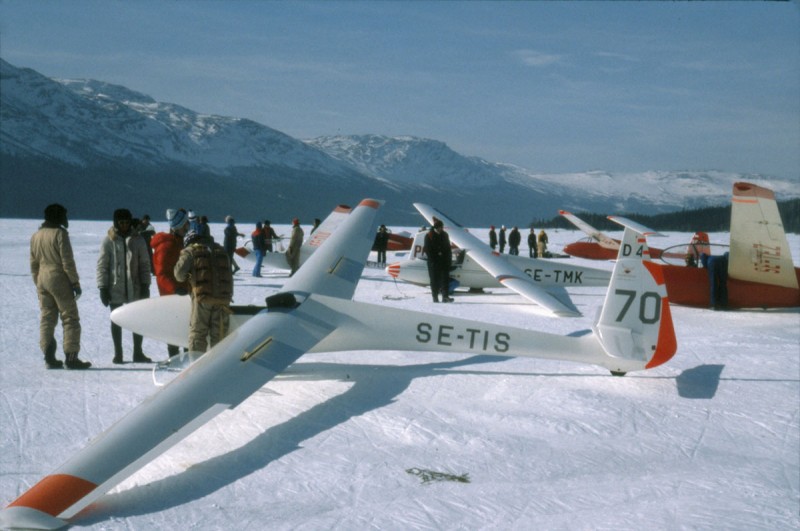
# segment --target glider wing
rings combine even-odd
[[[415,203],[417,210],[432,224],[434,217],[442,220],[447,228],[451,241],[467,252],[471,258],[503,285],[515,291],[527,299],[542,306],[556,316],[565,317],[573,317],[581,315],[563,288],[544,288],[534,283],[528,275],[505,259],[495,254],[482,242],[440,211],[425,204]]]
[[[173,380],[107,430],[53,473],[47,476],[9,505],[0,515],[0,527],[34,527],[52,529],[66,525],[67,521],[111,488],[224,410],[236,406],[295,361],[334,329],[330,321],[307,318],[308,312],[297,311],[298,305],[286,304],[259,312],[194,363]],[[285,285],[288,300],[302,301],[313,290],[330,297],[351,297],[371,246],[376,213],[382,202],[365,199],[348,219]]]
[[[613,239],[609,237],[602,232],[596,229],[577,216],[565,210],[559,210],[559,214],[563,216],[579,229],[588,235],[602,247],[607,249],[616,250],[619,248],[619,241]]]

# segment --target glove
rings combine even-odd
[[[109,306],[110,300],[110,293],[108,288],[100,288],[100,299],[103,306]]]
[[[80,285],[76,283],[72,287],[73,294],[76,301],[79,299],[82,294],[82,291]]]
[[[139,299],[145,299],[150,297],[150,289],[149,285],[141,285],[140,288]]]

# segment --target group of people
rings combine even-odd
[[[190,351],[205,352],[210,342],[211,348],[228,334],[230,307],[233,295],[232,260],[226,249],[214,242],[208,230],[208,222],[183,209],[167,210],[168,232],[155,233],[148,215],[136,221],[128,209],[120,208],[113,212],[113,222],[101,244],[96,269],[96,281],[101,304],[113,310],[125,304],[150,297],[151,275],[155,275],[159,295],[192,295],[192,310],[188,335],[188,347]],[[67,208],[59,204],[51,204],[44,210],[44,221],[30,241],[30,268],[40,304],[40,345],[47,369],[88,369],[92,364],[79,358],[81,330],[77,301],[82,291],[68,232]],[[122,329],[112,322],[111,333],[114,349],[113,364],[123,364]],[[134,333],[132,361],[142,363],[153,362],[142,350],[142,336]],[[56,359],[57,345],[54,333],[59,317],[62,321],[65,362]],[[168,345],[169,356],[178,354],[178,346]]]
[[[273,242],[278,241],[279,237],[271,226],[270,221],[266,220],[263,222],[256,222],[255,229],[251,234],[251,240],[256,261],[252,274],[253,277],[262,277],[261,271],[264,258],[266,254],[273,252]],[[289,240],[289,244],[285,253],[286,260],[290,270],[290,277],[300,268],[300,253],[304,236],[304,232],[300,224],[299,218],[293,218],[291,233]],[[319,220],[315,218],[315,223],[311,231],[313,233],[319,224]]]
[[[506,237],[506,227],[502,225],[498,234],[495,230],[495,226],[491,224],[489,232],[489,244],[492,250],[503,254],[505,250],[506,244],[508,244],[510,255],[519,255],[519,247],[521,243],[521,235],[517,226],[514,226]],[[547,257],[548,236],[543,229],[537,234],[532,226],[527,238],[527,242],[529,249],[529,258],[543,258]]]

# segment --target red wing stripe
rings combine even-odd
[[[9,505],[8,507],[28,507],[51,515],[55,517],[82,499],[98,486],[93,483],[75,476],[62,474],[56,474],[45,477],[39,482]]]

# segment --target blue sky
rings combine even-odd
[[[520,165],[543,174],[600,170],[619,172],[714,169],[800,178],[800,8],[796,2],[373,2],[142,1],[120,2],[0,0],[0,56],[16,66],[32,68],[49,77],[91,78],[123,85],[159,100],[176,103],[200,112],[248,118],[300,139],[336,134],[410,135],[441,140],[461,154]]]

